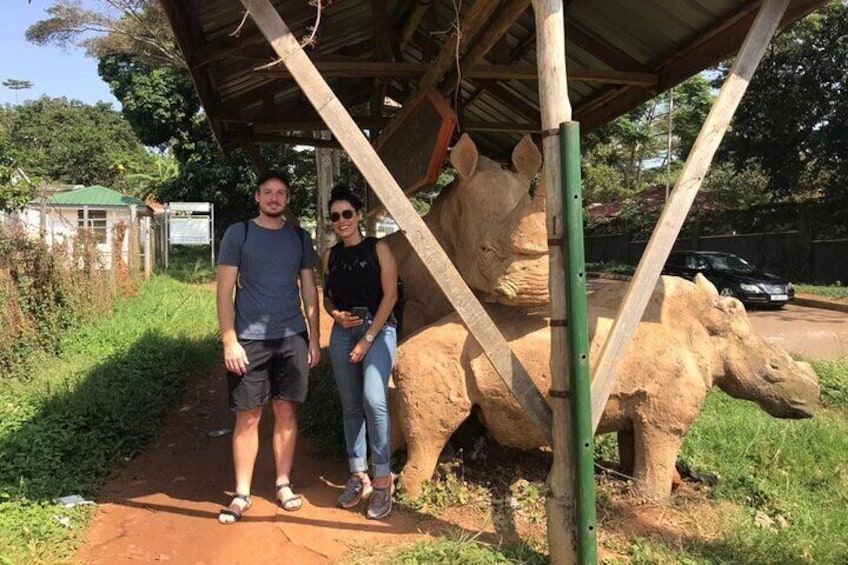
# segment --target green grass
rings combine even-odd
[[[169,253],[168,269],[162,267],[160,271],[179,281],[192,284],[208,283],[215,280],[216,276],[215,267],[212,263],[210,250],[208,246],[173,246]]]
[[[848,300],[848,286],[844,286],[838,282],[833,285],[822,285],[796,284],[795,287],[797,293],[812,294],[842,300]]]
[[[785,421],[772,418],[751,404],[732,399],[718,391],[711,393],[704,411],[687,437],[680,456],[688,466],[717,472],[720,479],[711,496],[717,499],[731,500],[742,508],[741,517],[728,517],[717,541],[684,541],[681,548],[673,548],[655,540],[637,540],[634,544],[643,554],[656,557],[640,562],[677,563],[800,563],[848,563],[848,458],[848,362],[814,363],[822,383],[825,407],[813,420]],[[776,521],[773,527],[757,527],[754,518],[759,515]]]
[[[0,379],[0,563],[52,563],[67,560],[77,546],[90,517],[91,507],[63,509],[50,502],[56,497],[75,493],[93,499],[111,471],[151,441],[168,410],[180,397],[184,378],[193,371],[203,370],[218,361],[214,293],[186,285],[166,276],[156,276],[144,286],[139,296],[118,306],[114,316],[84,327],[65,338],[61,357],[39,356],[30,360],[28,380]]]
[[[548,563],[549,557],[526,545],[512,546],[497,546],[480,541],[473,536],[461,535],[451,539],[424,540],[415,544],[399,553],[392,558],[391,562],[407,565],[476,565],[515,564],[540,565]]]

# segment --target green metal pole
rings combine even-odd
[[[567,306],[569,362],[574,455],[576,467],[576,493],[578,562],[585,565],[597,564],[597,541],[591,405],[591,389],[589,365],[589,348],[582,202],[580,137],[579,122],[570,121],[562,123],[560,129],[564,217],[566,222],[565,237],[566,302]]]

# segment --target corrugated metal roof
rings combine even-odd
[[[458,135],[468,131],[481,149],[496,158],[509,155],[515,143],[525,132],[539,134],[539,101],[535,67],[535,19],[529,0],[480,0],[457,3],[451,0],[324,0],[314,44],[305,47],[341,101],[372,132],[386,125],[394,113],[381,105],[382,94],[400,102],[415,97],[422,77],[442,50],[451,51],[449,41],[468,13],[495,8],[478,33],[463,33],[463,43],[453,55],[461,62],[502,18],[508,28],[477,64],[457,80],[455,64],[439,77],[435,85],[458,111]],[[761,0],[564,0],[566,27],[566,67],[569,78],[569,98],[584,133],[604,124],[661,92],[736,53],[761,4]],[[282,65],[260,68],[277,57],[249,17],[241,25],[245,11],[237,0],[160,0],[172,25],[217,138],[225,149],[249,142],[303,143],[325,126]],[[316,8],[301,0],[275,0],[271,1],[296,38],[309,37],[316,17]],[[783,22],[786,26],[826,2],[822,0],[790,0]]]
[[[111,189],[98,185],[94,185],[86,187],[79,188],[66,192],[54,193],[49,200],[48,205],[62,207],[80,207],[85,206],[102,208],[105,207],[127,207],[134,204],[142,208],[146,208],[144,202],[138,199],[124,195]]]

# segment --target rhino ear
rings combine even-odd
[[[457,173],[463,178],[467,178],[474,174],[477,168],[479,155],[475,144],[468,134],[464,133],[451,151],[450,156],[450,161]]]
[[[531,179],[539,170],[542,164],[542,156],[539,150],[530,135],[525,135],[515,147],[512,154],[512,162],[515,172],[520,176],[527,179]]]

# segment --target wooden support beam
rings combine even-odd
[[[460,70],[458,74],[454,72],[451,79],[445,82],[440,89],[442,93],[447,93],[453,90],[461,79],[483,61],[484,57],[505,34],[515,22],[530,6],[530,0],[509,0],[498,13],[496,18],[487,26],[486,30],[462,58],[460,62]]]
[[[431,7],[433,0],[417,0],[413,7],[405,19],[404,27],[401,32],[399,45],[401,52],[411,42],[415,33],[426,13]]]
[[[423,90],[437,85],[456,62],[456,55],[475,38],[488,22],[500,2],[492,0],[476,0],[460,20],[459,33],[452,33],[444,44],[427,72],[419,83],[419,89]]]
[[[341,147],[337,140],[326,140],[303,136],[260,134],[255,134],[250,137],[256,143],[262,143],[293,146],[300,145],[310,147],[320,147],[337,149]],[[228,150],[241,146],[241,142],[237,140],[224,144],[223,149]]]
[[[532,0],[537,32],[536,53],[539,72],[539,94],[541,125],[546,134],[542,139],[543,167],[541,186],[545,187],[546,205],[546,221],[549,245],[549,285],[551,321],[550,328],[551,348],[550,352],[551,392],[549,399],[553,415],[552,441],[553,457],[552,467],[547,480],[549,491],[546,500],[550,561],[552,565],[575,564],[577,560],[575,473],[574,453],[571,447],[573,439],[571,410],[566,318],[566,285],[564,253],[564,229],[566,217],[563,211],[560,124],[572,120],[572,111],[568,93],[565,58],[564,8],[561,0]]]
[[[398,79],[421,78],[431,66],[426,63],[393,62],[379,61],[349,60],[339,61],[324,61],[318,60],[312,62],[325,78],[379,78]],[[284,68],[278,66],[258,71],[266,75],[284,77],[292,77],[291,72]]]
[[[527,412],[528,416],[547,437],[550,433],[551,419],[550,409],[544,398],[510,349],[506,341],[406,197],[368,141],[306,55],[269,0],[240,0],[286,66],[291,70],[304,93],[327,124],[388,211],[404,230],[408,240],[504,381]]]
[[[350,59],[339,61],[314,61],[315,66],[325,78],[380,78],[401,80],[422,77],[431,66],[425,63],[365,61]],[[657,74],[597,69],[569,69],[568,81],[629,85],[637,85],[645,87],[655,87],[658,79]],[[462,74],[463,78],[470,79],[514,80],[536,81],[538,77],[537,68],[532,65],[487,65],[478,65]],[[262,75],[290,78],[291,74],[287,69],[276,67],[259,70]]]
[[[593,372],[592,395],[593,431],[597,428],[615,381],[614,370],[618,361],[624,357],[656,285],[663,266],[684,222],[721,140],[761,58],[780,22],[789,0],[765,0],[703,125],[640,261]]]
[[[192,42],[197,40],[199,31],[191,27],[190,20],[184,10],[185,6],[181,3],[171,2],[164,0],[160,0],[160,4],[174,31],[174,37],[187,63],[192,60],[193,54],[191,47]],[[223,137],[223,124],[215,117],[219,104],[208,78],[204,73],[192,73],[200,100],[205,110],[205,114],[216,139],[220,143]]]
[[[537,121],[539,114],[539,110],[531,105],[523,98],[515,94],[498,82],[486,80],[479,83],[494,97],[503,103],[512,110],[518,113],[528,120]]]
[[[312,131],[314,132],[326,130],[326,124],[318,117],[305,117],[299,120],[293,118],[289,120],[281,120],[273,122],[263,122],[254,124],[253,131],[258,134],[279,134],[280,132],[299,131]],[[390,119],[385,117],[374,118],[372,117],[355,117],[353,119],[360,129],[381,129],[389,123]]]
[[[428,14],[428,32],[426,36],[424,48],[422,52],[421,61],[426,62],[432,62],[437,48],[436,40],[435,40],[438,27],[439,17],[439,13],[441,5],[441,1],[433,1]]]
[[[338,150],[329,148],[315,148],[316,176],[316,235],[315,240],[317,255],[321,257],[324,251],[333,245],[336,239],[328,219],[328,207],[332,188],[335,182],[333,162],[333,153]],[[330,131],[314,132],[314,137],[318,139],[327,140],[331,138]]]
[[[490,122],[468,121],[463,122],[463,130],[469,132],[473,131],[480,132],[503,133],[541,133],[541,127],[538,122],[530,123],[512,123]]]

